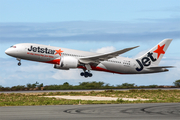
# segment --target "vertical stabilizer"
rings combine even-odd
[[[151,49],[146,53],[140,57],[138,58],[136,58],[136,60],[139,65],[139,67],[135,69],[138,71],[140,71],[145,67],[159,66],[158,65],[164,55],[172,40],[173,39],[165,39]]]

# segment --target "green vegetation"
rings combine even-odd
[[[20,91],[25,90],[41,90],[42,86],[43,88],[43,83],[40,84],[37,82],[32,84],[31,83],[27,83],[25,87],[25,85],[19,85],[10,87],[12,88],[8,87],[4,87],[0,85],[0,91],[17,91],[22,90]]]
[[[164,88],[168,87],[169,88],[180,87],[180,80],[178,80],[173,83],[176,86],[160,86],[156,85],[142,86],[136,86],[133,82],[132,84],[128,83],[123,83],[122,85],[118,85],[114,86],[115,85],[110,86],[109,84],[105,84],[104,82],[94,82],[96,81],[90,82],[83,82],[81,83],[80,81],[79,85],[71,85],[67,82],[63,83],[65,84],[59,85],[48,85],[44,86],[43,83],[39,84],[38,82],[34,83],[33,84],[29,83],[25,85],[21,85],[10,87],[12,88],[8,87],[4,87],[0,85],[0,91],[10,91],[27,90],[75,90],[80,89],[78,90],[85,89],[119,89],[136,88]]]
[[[13,93],[8,94],[1,93],[0,96],[0,106],[14,106],[33,105],[75,105],[79,104],[79,101],[82,104],[116,104],[135,103],[165,103],[180,102],[180,91],[178,90],[160,90],[162,89],[156,90],[145,90],[141,89],[143,90],[129,90],[125,91],[107,90],[99,92],[92,91],[88,92],[53,92],[45,93],[47,92],[41,93],[25,93],[27,94]],[[48,98],[42,96],[56,96],[58,95],[62,95],[81,96],[96,96],[113,97],[117,97],[119,98],[115,101],[101,101],[83,100],[66,100],[64,99]],[[142,98],[146,99],[150,99],[151,100],[143,101],[139,100],[135,101],[130,101],[122,100],[122,98],[134,98],[138,99]]]
[[[175,82],[172,83],[177,87],[180,87],[180,80],[176,80]]]

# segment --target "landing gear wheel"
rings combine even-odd
[[[88,76],[91,77],[92,77],[92,73],[88,73]]]
[[[94,76],[93,75],[92,72],[91,74],[89,69],[87,73],[85,69],[83,73],[82,71],[80,74],[80,76],[84,76],[85,78],[90,77]]]
[[[86,73],[85,71],[84,76],[86,79],[89,75],[89,73],[87,72]]]
[[[80,75],[83,76],[84,76],[84,72],[81,72]]]
[[[20,58],[16,58],[16,60],[20,61],[18,62],[18,66],[21,66],[21,59]]]
[[[21,63],[19,61],[18,66],[21,66]]]

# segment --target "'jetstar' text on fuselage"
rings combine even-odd
[[[53,54],[55,53],[55,50],[53,50],[46,48],[42,48],[38,46],[38,47],[29,46],[31,47],[27,49],[29,50],[28,51],[36,52],[40,53]]]

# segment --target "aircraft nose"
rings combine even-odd
[[[6,54],[11,56],[15,55],[15,51],[10,48],[8,48],[5,52]]]
[[[8,55],[10,52],[10,50],[8,49],[4,51],[6,52],[5,53]]]

